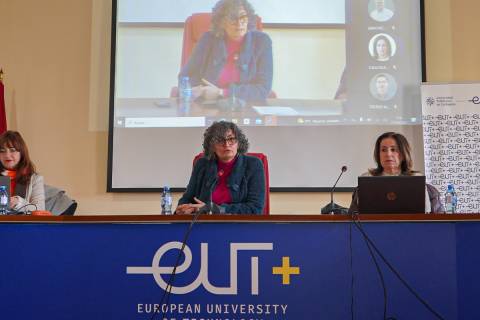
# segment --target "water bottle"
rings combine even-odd
[[[457,195],[454,188],[453,184],[448,184],[446,193],[445,194],[445,207],[446,213],[450,214],[452,213],[456,213],[457,203]]]
[[[0,214],[2,215],[6,215],[8,210],[9,200],[9,196],[8,194],[5,186],[0,186]]]
[[[163,191],[161,201],[161,213],[164,215],[171,215],[172,213],[172,197],[170,192],[170,188],[167,186],[166,185],[163,189]]]
[[[181,102],[190,102],[192,99],[192,89],[189,77],[185,76],[181,78],[179,86],[179,95]]]

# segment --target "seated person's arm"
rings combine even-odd
[[[197,186],[201,181],[200,177],[202,169],[201,162],[200,158],[195,164],[188,184],[186,190],[180,199],[179,199],[177,207],[175,211],[176,214],[191,214],[197,211],[200,207],[204,205],[204,203],[196,198],[197,192],[199,192],[199,188]]]
[[[259,101],[267,99],[272,89],[273,67],[273,63],[272,42],[270,38],[267,34],[261,33],[262,36],[258,38],[254,45],[253,58],[256,66],[254,77],[247,83],[240,82],[235,89],[235,93],[238,98],[249,101]],[[248,68],[250,66],[240,66],[240,68],[244,67]],[[249,70],[247,73],[254,72]]]
[[[35,211],[36,210],[45,210],[45,197],[44,184],[43,177],[39,175],[34,175],[31,180],[32,186],[31,194],[29,199],[26,199],[19,196],[13,196],[11,199],[11,206],[14,210],[18,210],[29,204],[35,205]],[[34,208],[29,207],[28,210],[34,210]]]
[[[211,38],[206,34],[204,34],[199,41],[193,51],[186,64],[182,67],[180,72],[178,76],[178,81],[180,84],[180,81],[183,77],[188,76],[192,87],[192,95],[194,100],[204,94],[204,85],[202,81],[204,69],[208,63],[208,53],[210,49]]]

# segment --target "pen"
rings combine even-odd
[[[202,79],[202,83],[203,81],[206,85],[211,86],[215,88],[219,88],[217,86],[207,80],[203,78]]]

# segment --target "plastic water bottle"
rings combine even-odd
[[[179,86],[179,95],[181,102],[190,102],[192,99],[192,89],[189,77],[185,76],[181,78]]]
[[[0,186],[0,214],[2,215],[6,215],[8,210],[9,196],[8,194],[5,186]]]
[[[446,193],[445,194],[445,209],[448,214],[456,213],[457,205],[457,201],[458,199],[453,184],[448,184]]]
[[[165,215],[171,215],[172,213],[172,197],[170,192],[170,188],[167,186],[166,185],[163,189],[163,191],[161,201],[161,213]]]

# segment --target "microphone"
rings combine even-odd
[[[331,199],[330,203],[322,208],[321,211],[322,214],[328,214],[326,213],[332,214],[339,213],[346,214],[348,211],[348,209],[337,204],[333,202],[333,195],[337,184],[343,174],[343,173],[347,171],[347,166],[341,166],[341,171],[330,192]]]
[[[237,95],[237,88],[238,84],[236,83],[232,83],[229,87],[229,101],[230,109],[234,111],[239,111],[243,109],[245,107],[246,103],[243,99],[240,99]]]

